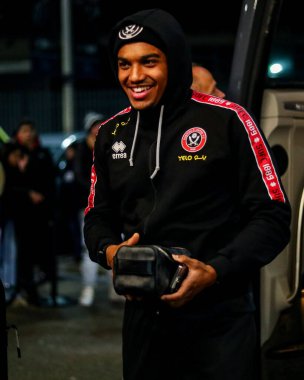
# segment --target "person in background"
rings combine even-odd
[[[188,274],[176,292],[158,297],[138,297],[126,293],[122,333],[123,380],[224,380],[256,380],[258,370],[257,355],[258,351],[253,284],[261,268],[275,258],[290,241],[291,208],[280,179],[267,140],[246,109],[239,105],[221,98],[191,90],[192,78],[192,62],[190,49],[181,26],[171,14],[160,9],[146,9],[126,17],[115,25],[110,34],[108,48],[114,73],[129,101],[129,106],[106,121],[99,130],[95,142],[91,179],[91,188],[85,215],[84,235],[91,259],[107,269],[113,269],[113,261],[118,249],[123,245],[158,245],[169,248],[184,247],[190,255],[173,254],[173,259],[188,266]]]
[[[94,303],[95,290],[98,278],[99,266],[90,260],[84,241],[83,236],[84,210],[87,204],[88,197],[90,192],[90,178],[93,159],[93,149],[97,132],[101,123],[105,120],[105,116],[103,114],[91,111],[86,114],[84,118],[84,128],[86,132],[86,136],[84,140],[75,145],[74,165],[75,175],[75,179],[78,186],[78,192],[80,212],[81,242],[82,250],[80,266],[82,285],[81,293],[79,297],[79,304],[86,307],[90,306]]]
[[[193,62],[192,65],[192,71],[193,79],[191,87],[193,90],[207,94],[213,95],[218,97],[223,98],[225,97],[225,93],[217,87],[217,83],[214,78],[210,71],[201,65],[197,63]]]
[[[0,241],[2,241],[3,223],[3,197],[2,197],[5,185],[6,178],[5,177],[5,172],[3,162],[2,163],[3,159],[2,154],[3,146],[4,145],[0,144]]]
[[[47,281],[50,281],[53,290],[56,279],[56,260],[54,246],[54,223],[56,200],[56,169],[49,149],[41,145],[36,127],[33,121],[28,119],[23,119],[19,124],[13,136],[14,141],[22,146],[27,153],[28,161],[24,171],[24,186],[26,190],[27,201],[23,209],[18,209],[17,212],[24,217],[24,222],[16,231],[19,261],[21,260],[20,266],[26,265],[30,262],[29,274],[37,284]],[[41,300],[35,287],[31,296],[29,296],[27,302],[39,305]]]
[[[3,196],[2,198],[5,182],[5,174],[4,167],[2,162],[2,158],[1,156],[0,163],[0,279],[3,283],[5,281],[4,280],[3,275],[3,263],[4,261],[2,257],[3,255],[3,238],[5,222],[5,218],[3,216]],[[3,146],[1,142],[0,145],[0,150],[2,156],[2,154],[1,150]],[[3,284],[3,285],[5,289],[5,283],[4,283]]]
[[[33,266],[33,259],[32,255],[28,255],[25,261],[23,260],[22,253],[18,254],[18,247],[23,243],[19,241],[17,245],[16,231],[20,231],[27,222],[28,216],[20,210],[26,211],[28,202],[28,190],[25,178],[25,172],[28,161],[28,156],[25,149],[18,144],[12,141],[8,141],[1,146],[1,161],[5,178],[1,202],[0,222],[1,226],[0,249],[0,274],[5,290],[7,301],[11,299],[14,294],[17,294],[15,302],[24,305],[28,304],[26,298],[36,297],[36,285],[34,282],[32,270]],[[24,296],[20,295],[24,292]]]
[[[5,174],[3,166],[1,160],[0,163],[0,200],[3,192],[5,181]]]
[[[83,241],[79,215],[82,200],[79,194],[79,187],[75,173],[75,157],[77,144],[75,141],[64,150],[64,165],[60,165],[58,172],[58,226],[57,230],[58,249],[61,252],[65,252],[69,255],[71,255],[75,263],[79,264],[81,261]]]

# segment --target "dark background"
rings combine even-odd
[[[168,7],[162,2],[154,1],[152,6],[148,4],[143,6],[143,1],[120,2],[93,0],[71,0],[72,8],[72,20],[74,63],[74,84],[80,88],[105,88],[115,86],[113,77],[110,71],[106,49],[106,43],[109,30],[118,21],[129,14],[145,8],[162,8],[173,14],[180,22],[191,44],[193,60],[203,64],[211,70],[224,88],[227,84],[232,56],[234,39],[237,29],[238,18],[240,13],[241,0],[213,2],[209,1],[196,2],[192,1],[177,3]],[[29,76],[15,75],[0,75],[0,80],[3,86],[21,83],[28,79],[38,87],[55,87],[60,86],[61,79],[60,58],[60,0],[2,0],[0,4],[0,37],[2,41],[0,52],[0,63],[7,47],[11,52],[13,46],[21,39],[27,46],[25,55],[30,59],[32,69]]]
[[[109,62],[106,46],[109,32],[116,23],[124,17],[140,10],[159,7],[172,13],[182,25],[192,50],[192,59],[210,70],[218,83],[218,87],[227,93],[235,38],[237,31],[242,0],[226,1],[177,2],[170,6],[160,0],[149,4],[141,1],[118,2],[97,0],[0,0],[0,124],[8,134],[13,132],[20,119],[26,117],[35,121],[40,133],[48,132],[79,131],[83,129],[83,118],[88,111],[95,110],[109,116],[114,114],[126,106],[127,100],[114,78]],[[61,9],[63,2],[71,5],[72,58],[73,71],[67,75],[62,75]],[[65,108],[63,93],[66,84],[70,84],[73,89],[73,125],[67,126],[64,117]]]

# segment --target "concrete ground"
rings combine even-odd
[[[101,270],[94,305],[90,307],[83,307],[78,305],[77,301],[81,288],[80,278],[78,267],[68,257],[59,259],[58,272],[58,305],[54,306],[52,302],[39,307],[22,305],[15,302],[7,307],[6,315],[7,325],[17,325],[22,358],[17,357],[15,330],[11,328],[8,333],[8,380],[121,380],[121,330],[123,306],[121,302],[111,302],[108,297],[109,277]],[[40,289],[41,294],[47,302],[50,292],[50,284],[43,284]]]
[[[122,380],[121,343],[121,332],[123,308],[122,301],[114,303],[109,300],[110,279],[101,268],[94,306],[86,308],[78,305],[77,301],[81,288],[79,269],[68,256],[59,257],[58,274],[58,305],[46,304],[40,307],[12,304],[7,307],[6,313],[7,325],[16,325],[18,329],[21,352],[21,359],[17,356],[15,332],[12,328],[8,333],[8,380]],[[286,355],[281,355],[274,357],[268,357],[264,352],[262,356],[261,380],[304,380],[304,345],[299,349]],[[41,285],[40,292],[47,302],[50,294],[50,284]],[[278,330],[285,330],[286,326],[279,325]],[[4,380],[0,375],[0,380]]]

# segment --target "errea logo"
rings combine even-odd
[[[121,152],[123,152],[126,147],[126,146],[122,141],[118,142],[116,141],[112,146],[112,148],[116,153]]]
[[[126,145],[121,141],[116,141],[112,146],[112,148],[115,153],[112,153],[112,158],[115,159],[120,159],[127,158],[127,153],[124,152]]]

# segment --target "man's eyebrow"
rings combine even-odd
[[[153,53],[149,54],[142,56],[142,59],[156,58],[160,58],[160,55],[156,53]]]
[[[144,55],[139,58],[142,60],[154,58],[160,58],[160,55],[156,53],[152,53],[150,54]],[[120,60],[128,61],[128,58],[118,56],[117,59]]]

